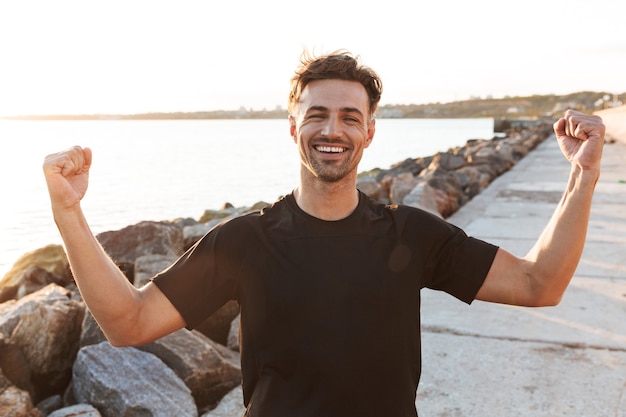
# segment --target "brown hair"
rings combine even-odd
[[[291,88],[288,101],[288,110],[291,115],[300,99],[302,92],[308,83],[314,80],[329,79],[336,79],[352,81],[357,81],[363,85],[369,97],[369,107],[370,115],[373,116],[376,110],[382,94],[382,82],[379,76],[370,68],[361,64],[359,58],[344,50],[340,50],[317,57],[313,57],[305,50],[302,54],[300,59],[301,63],[291,80]]]

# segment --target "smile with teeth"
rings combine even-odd
[[[341,147],[337,146],[328,146],[316,145],[315,148],[317,151],[327,153],[341,153],[346,151],[346,148]]]

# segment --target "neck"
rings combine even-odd
[[[330,221],[340,220],[349,216],[357,207],[359,200],[359,196],[356,186],[356,178],[347,178],[335,183],[328,183],[313,179],[306,180],[301,177],[300,186],[294,192],[294,196],[299,207],[308,214],[320,219]]]

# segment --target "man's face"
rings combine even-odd
[[[301,98],[296,107],[294,114],[290,116],[290,133],[299,148],[304,175],[312,175],[316,178],[325,182],[337,182],[351,175],[356,179],[357,169],[364,149],[370,145],[375,131],[375,122],[369,113],[369,101],[365,88],[358,82],[342,80],[316,80],[309,83],[302,92]]]

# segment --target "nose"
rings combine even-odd
[[[323,137],[332,138],[337,138],[342,136],[342,127],[340,121],[336,118],[332,117],[328,117],[322,129],[321,133]]]

